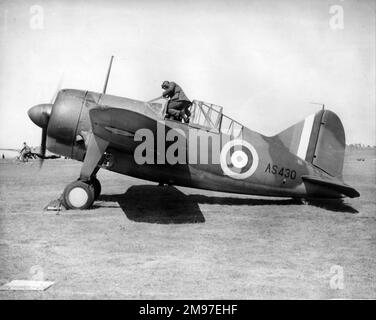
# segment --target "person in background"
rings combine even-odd
[[[21,160],[23,161],[27,161],[29,155],[30,157],[31,155],[31,149],[27,144],[25,141],[23,144],[23,147],[20,152]]]
[[[169,98],[167,109],[166,114],[167,112],[167,117],[172,117],[176,120],[181,121],[182,118],[187,124],[189,121],[190,113],[189,108],[192,102],[189,100],[180,86],[174,82],[170,81],[164,81],[161,86],[164,91],[162,95],[165,98]]]

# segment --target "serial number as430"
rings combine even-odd
[[[264,172],[282,176],[282,177],[292,179],[292,180],[296,179],[296,171],[288,168],[280,167],[277,165],[272,165],[269,163],[266,168]]]

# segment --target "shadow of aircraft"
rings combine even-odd
[[[334,200],[328,199],[324,199],[316,200],[310,199],[312,200],[308,200],[309,205],[310,205],[324,209],[330,211],[347,213],[356,214],[360,212],[354,208],[350,205],[345,203],[342,199],[332,199]]]
[[[124,194],[110,195],[101,195],[98,200],[103,201],[107,201],[118,202],[123,211],[130,220],[137,222],[143,222],[164,224],[195,223],[204,223],[205,219],[198,205],[197,201],[193,201],[185,194],[176,188],[171,186],[167,187],[161,187],[150,185],[136,185],[129,188]]]
[[[198,204],[205,204],[258,206],[267,205],[295,205],[300,206],[304,204],[298,199],[263,199],[247,198],[227,197],[209,196],[197,194],[186,195],[174,186],[167,186],[161,187],[153,185],[137,185],[129,187],[124,194],[105,195],[101,195],[98,200],[106,202],[117,202],[129,220],[137,222],[142,222],[163,224],[198,223],[206,222],[204,216]],[[311,205],[331,211],[340,212],[357,213],[358,211],[346,204],[340,201],[309,201]]]

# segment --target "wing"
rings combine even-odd
[[[157,120],[134,111],[123,109],[104,106],[99,106],[91,109],[89,112],[92,126],[92,130],[95,135],[103,139],[119,146],[126,146],[134,143],[134,136],[139,129],[150,129],[153,133],[156,132],[157,124]]]

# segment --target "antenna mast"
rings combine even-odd
[[[107,74],[103,90],[103,94],[107,93],[106,92],[108,82],[110,73],[111,71],[112,64],[114,56],[111,56],[111,58]]]

